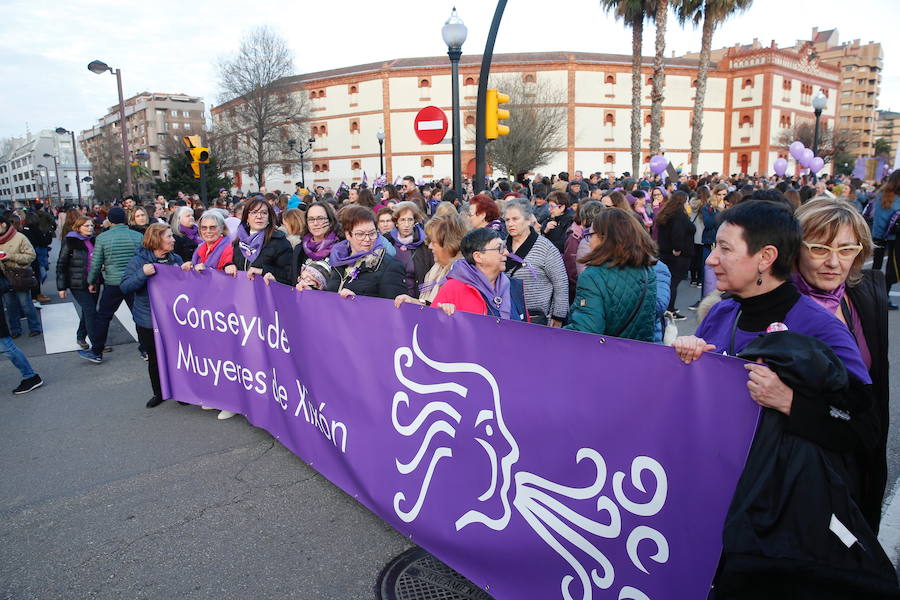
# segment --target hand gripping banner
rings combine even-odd
[[[709,354],[690,366],[679,362],[671,348],[459,313],[449,317],[439,310],[407,304],[398,309],[386,300],[296,290],[211,271],[196,273],[163,266],[149,282],[164,397],[239,412],[272,434],[293,453],[401,532],[499,599],[705,599],[720,554],[722,524],[754,434],[759,409],[748,397],[743,361]]]

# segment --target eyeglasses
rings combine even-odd
[[[266,210],[256,210],[254,211],[250,211],[249,214],[251,216],[258,216],[263,215],[268,216],[268,211]]]
[[[862,250],[863,246],[859,244],[839,247],[832,247],[827,245],[807,242],[805,240],[803,243],[806,247],[813,258],[820,259],[828,258],[832,253],[836,253],[841,260],[853,260]]]
[[[219,229],[217,225],[207,226],[202,226],[202,224],[199,228],[200,231],[218,231],[218,228]]]
[[[322,217],[311,217],[307,218],[307,223],[321,223],[328,222],[329,218],[324,216]]]
[[[496,251],[501,255],[505,253],[506,249],[505,245],[502,244],[498,246],[491,248],[485,248],[480,252],[487,252]]]
[[[377,230],[373,230],[365,232],[356,231],[352,232],[352,237],[357,240],[376,239],[378,234]]]

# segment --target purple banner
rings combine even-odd
[[[754,434],[759,409],[748,397],[742,361],[712,354],[689,366],[680,363],[671,348],[459,313],[449,317],[439,310],[407,304],[398,310],[387,300],[358,297],[346,300],[333,293],[296,290],[215,272],[190,273],[162,266],[149,283],[164,396],[239,412],[402,533],[449,564],[497,599],[541,598],[616,599],[705,598],[719,558],[724,517]]]

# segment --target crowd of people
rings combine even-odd
[[[293,286],[300,292],[315,290],[388,299],[398,308],[406,303],[431,306],[451,316],[459,311],[590,333],[670,345],[686,364],[710,352],[761,359],[747,365],[749,394],[759,405],[783,417],[780,426],[838,458],[840,477],[873,531],[877,534],[885,485],[889,392],[887,312],[898,309],[888,295],[899,278],[900,170],[880,182],[865,183],[845,176],[827,180],[707,175],[667,180],[651,177],[570,174],[496,181],[486,192],[457,194],[446,180],[424,185],[407,176],[400,187],[343,186],[336,193],[326,189],[262,192],[246,197],[222,190],[208,206],[188,195],[141,206],[129,197],[120,205],[68,208],[56,220],[41,206],[0,215],[0,258],[6,319],[0,319],[0,340],[24,379],[14,393],[27,393],[42,383],[12,340],[21,335],[20,312],[27,318],[30,336],[42,333],[34,307],[50,299],[40,295],[40,284],[49,269],[46,250],[56,228],[62,243],[56,267],[58,296],[72,295],[81,315],[76,337],[82,359],[103,363],[110,320],[123,300],[131,308],[153,390],[148,409],[163,403],[146,282],[160,265],[179,265],[186,270],[218,269],[228,275]],[[772,349],[758,341],[784,339],[789,349],[798,339],[779,335],[786,331],[813,338],[836,355],[830,369],[847,375],[826,392],[788,370],[761,363]],[[677,322],[685,318],[676,304],[681,283],[700,288],[702,301],[692,304],[700,324],[694,335],[677,337]],[[728,562],[728,543],[720,576],[742,582],[760,575],[739,561]],[[744,509],[750,521],[762,509],[752,503]],[[772,495],[756,498],[759,504],[773,503]]]

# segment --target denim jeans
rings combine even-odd
[[[75,302],[80,318],[76,338],[79,342],[89,337],[93,342],[94,336],[94,330],[97,312],[97,305],[99,294],[93,294],[86,290],[69,290]]]
[[[133,294],[124,294],[118,286],[110,285],[105,285],[100,295],[99,302],[95,319],[95,323],[92,340],[92,351],[97,354],[102,355],[108,335],[110,323],[116,311],[124,300],[130,309],[133,303]],[[139,349],[143,352],[143,347],[139,344]]]
[[[22,292],[10,291],[2,295],[8,319],[10,334],[19,336],[22,332],[22,328],[20,318],[23,314],[27,318],[29,331],[33,331],[42,332],[42,327],[35,308],[33,304],[30,291],[20,291]]]
[[[6,354],[9,359],[20,372],[23,379],[27,379],[36,375],[32,367],[25,356],[15,344],[11,337],[0,337],[0,354]]]
[[[46,279],[49,269],[49,247],[36,247],[34,248],[36,255],[36,262],[39,264],[40,274],[39,280],[42,284]]]

